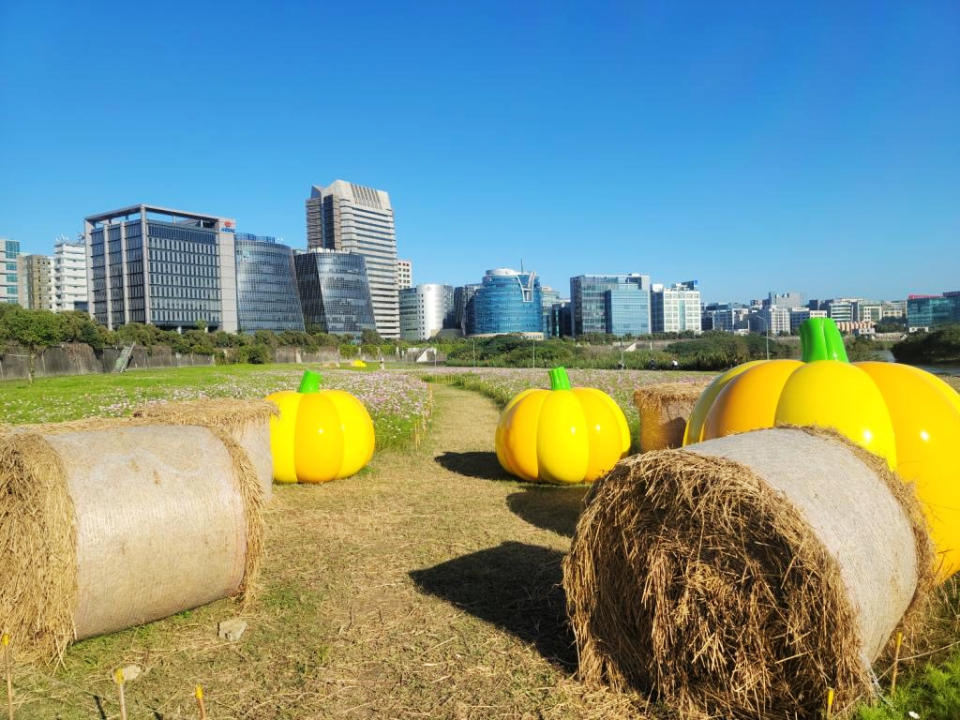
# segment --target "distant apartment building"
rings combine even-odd
[[[702,315],[701,327],[705,330],[709,329],[717,331],[732,332],[748,328],[746,317],[749,313],[749,309],[739,304],[731,303],[712,303],[705,306]]]
[[[827,318],[827,311],[823,310],[812,310],[808,308],[795,308],[790,310],[790,330],[791,334],[797,334],[802,323],[808,319],[813,318]]]
[[[358,339],[364,330],[377,330],[364,255],[316,248],[304,253],[298,253],[294,257],[298,290],[305,324],[308,330],[336,334],[348,334]]]
[[[951,291],[938,296],[934,295],[910,295],[907,299],[907,325],[910,332],[921,330],[930,330],[946,324],[960,323],[960,291]]]
[[[454,288],[448,285],[436,284],[421,284],[414,287],[401,289],[400,294],[400,315],[401,339],[411,341],[428,340],[443,329],[454,327]]]
[[[303,331],[305,327],[297,287],[292,249],[268,236],[259,236],[247,233],[236,233],[235,240],[238,326],[241,332],[254,332],[259,329],[280,332],[287,330]]]
[[[399,291],[413,286],[412,260],[397,259],[397,285]]]
[[[790,291],[785,293],[780,293],[770,292],[767,298],[762,302],[763,306],[775,306],[790,309],[804,307],[803,296],[800,292]]]
[[[669,288],[661,284],[654,284],[651,289],[651,304],[652,332],[680,332],[691,331],[699,333],[702,327],[701,300],[700,291],[696,289],[696,280],[672,284]]]
[[[0,263],[2,263],[2,271],[0,271],[0,302],[13,303],[18,303],[18,266],[17,259],[20,254],[20,242],[5,238],[0,238]]]
[[[589,275],[574,276],[570,280],[571,295],[570,300],[574,335],[579,336],[590,333],[603,333],[619,335],[631,334],[633,335],[651,333],[650,277],[646,275],[632,274]]]
[[[51,262],[48,256],[35,254],[19,255],[17,263],[18,302],[22,307],[37,310],[48,310],[52,309],[51,274]]]
[[[61,235],[54,247],[54,254],[51,261],[52,308],[54,312],[77,311],[88,311],[88,296],[85,246],[82,237],[76,242],[69,242]]]
[[[398,338],[400,334],[397,253],[393,210],[387,192],[337,179],[328,187],[312,186],[310,197],[306,201],[308,249],[319,248],[362,255],[365,260],[377,332],[384,338]]]
[[[791,308],[768,305],[749,317],[751,331],[772,335],[789,334],[791,330],[791,319],[792,313]]]
[[[233,333],[238,330],[235,243],[235,222],[231,219],[141,204],[87,217],[84,223],[84,239],[86,247],[90,313],[97,321],[111,329],[129,323],[149,323],[165,329],[185,330],[200,325]]]
[[[541,285],[536,273],[528,271],[522,272],[507,268],[498,268],[487,272],[472,299],[473,305],[472,324],[467,327],[468,335],[489,335],[517,333],[543,338],[542,295]]]

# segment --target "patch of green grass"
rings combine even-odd
[[[900,720],[911,717],[908,713],[913,712],[923,720],[955,720],[960,717],[960,655],[955,654],[939,665],[928,664],[920,671],[900,684],[895,692],[876,704],[859,708],[855,716],[859,720]]]

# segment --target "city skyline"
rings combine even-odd
[[[293,247],[304,248],[303,189],[336,176],[391,192],[401,254],[414,260],[421,281],[466,284],[481,270],[505,265],[537,267],[545,284],[562,287],[566,278],[583,273],[640,272],[671,282],[696,276],[708,301],[747,298],[778,288],[801,288],[810,297],[853,295],[894,298],[950,290],[960,272],[960,214],[954,192],[960,185],[960,58],[960,6],[943,1],[914,6],[816,2],[790,8],[757,3],[734,7],[703,3],[620,5],[402,7],[376,3],[363,13],[293,2],[266,19],[254,8],[238,7],[226,16],[212,8],[189,7],[190,24],[175,21],[188,6],[123,8],[130,23],[150,29],[149,37],[120,34],[108,45],[88,42],[116,19],[119,7],[4,3],[0,11],[0,101],[15,110],[0,117],[0,235],[17,240],[25,253],[45,253],[57,234],[75,235],[90,208],[119,207],[149,197],[167,206],[193,208],[237,218],[240,230],[277,236]],[[236,45],[271,50],[226,54],[206,33],[212,26]],[[156,86],[175,89],[171,105]],[[378,93],[369,92],[368,78],[380,80]]]

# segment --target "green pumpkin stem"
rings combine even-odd
[[[567,372],[563,366],[552,368],[549,372],[551,390],[570,390],[572,387]]]
[[[312,393],[319,392],[322,379],[320,374],[313,371],[305,370],[298,391],[301,393]]]
[[[801,342],[801,361],[810,362],[822,360],[834,360],[842,362],[849,362],[842,337],[834,321],[829,318],[809,318],[801,324],[799,330]]]

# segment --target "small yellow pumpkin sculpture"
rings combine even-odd
[[[270,428],[275,482],[283,483],[321,483],[355,474],[369,462],[374,452],[375,438],[373,423],[365,407],[356,397],[342,390],[319,390],[320,374],[310,371],[305,371],[299,391],[282,391],[271,394],[266,399],[277,405],[280,414],[271,418]]]
[[[932,538],[940,556],[939,577],[946,578],[960,570],[960,395],[936,376],[907,365],[881,362],[849,363],[839,332],[831,319],[808,319],[801,327],[802,362],[793,360],[755,361],[738,366],[721,375],[703,392],[687,423],[684,445],[726,435],[779,425],[813,425],[831,428],[884,459],[906,481],[915,483],[916,493],[926,513]]]
[[[521,392],[513,398],[502,413],[496,432],[495,446],[499,462],[506,471],[525,480],[561,484],[591,482],[605,474],[628,452],[631,443],[629,428],[622,411],[606,393],[593,388],[572,388],[564,367],[550,370],[551,390],[532,389]]]

